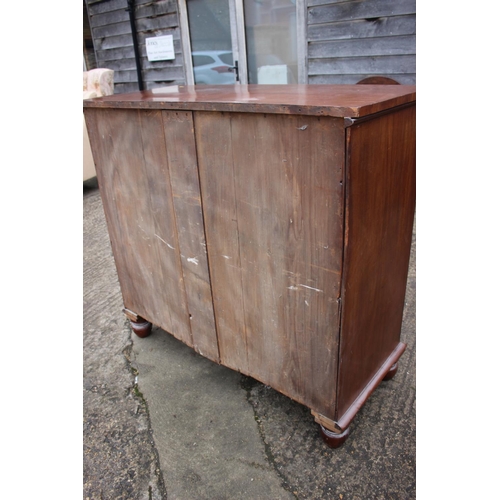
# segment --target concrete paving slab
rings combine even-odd
[[[397,376],[377,389],[351,424],[352,434],[343,447],[333,451],[324,444],[308,409],[258,382],[208,361],[157,327],[146,340],[133,336],[121,310],[122,305],[98,190],[91,189],[84,192],[84,445],[84,498],[96,498],[255,499],[411,499],[416,497],[415,474],[415,240],[412,251],[401,340],[409,345],[400,360]]]
[[[100,195],[93,182],[84,184],[83,251],[84,255],[83,272],[84,289],[83,294],[83,441],[83,498],[90,500],[160,500],[166,498],[166,494],[145,402],[136,395],[133,371],[126,356],[132,347],[129,323],[121,313],[122,299],[105,224]]]
[[[150,417],[169,499],[187,500],[192,499],[288,499],[294,497],[283,488],[279,477],[267,459],[252,407],[248,403],[245,392],[241,386],[241,375],[198,355],[194,351],[156,327],[147,339],[135,338],[133,342],[133,364],[138,370],[138,385],[148,403]]]

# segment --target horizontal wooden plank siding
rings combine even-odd
[[[131,54],[120,60],[114,62],[114,72],[127,70],[136,71],[135,58],[134,58],[133,49]],[[156,66],[154,66],[154,62],[150,62],[146,59],[145,59],[142,66],[143,70],[152,69],[156,69]],[[181,54],[176,54],[176,59],[172,61],[174,67],[178,66],[182,67],[183,61]],[[111,58],[110,61],[114,61]]]
[[[310,58],[328,58],[379,56],[405,55],[412,54],[415,49],[415,35],[398,36],[398,43],[395,45],[393,37],[365,38],[360,39],[338,40],[329,40],[318,42],[310,43],[308,49],[308,54]]]
[[[353,84],[366,77],[376,75],[390,77],[402,84],[416,84],[416,0],[305,0],[306,45],[304,49],[307,59],[307,82],[311,84]],[[146,89],[172,84],[185,84],[185,60],[182,48],[177,0],[135,0],[136,23],[143,80]],[[138,89],[134,51],[126,0],[86,0],[98,66],[113,69],[115,73],[115,94]],[[173,36],[176,60],[148,62],[145,45],[145,38],[169,34]]]
[[[100,60],[105,64],[108,61],[114,61],[114,65],[118,65],[123,60],[129,59],[133,60],[135,69],[134,49],[130,39],[130,45],[125,45],[116,49],[109,49],[102,52],[102,56]],[[169,29],[166,34],[172,34],[173,36],[174,49],[176,57],[182,57],[182,50],[180,42],[180,32],[178,28],[176,29]],[[148,64],[152,65],[156,63],[152,62],[148,62],[146,55],[145,41],[144,43],[139,45],[139,51],[141,55],[142,68],[147,68]]]
[[[352,75],[348,74],[326,75],[309,75],[308,80],[309,84],[316,84],[339,85],[352,84],[353,81],[358,81],[375,75],[369,73]],[[415,74],[401,74],[395,73],[388,76],[402,85],[415,85]]]
[[[317,41],[367,38],[389,36],[394,36],[411,35],[416,33],[416,15],[408,15],[374,19],[344,21],[325,24],[308,25],[308,39],[310,42]]]
[[[145,89],[149,89],[170,84],[185,84],[184,60],[180,40],[180,31],[176,0],[135,0],[135,16],[142,77]],[[139,90],[138,81],[132,34],[129,17],[127,0],[86,0],[98,67],[104,67],[114,70],[115,93],[121,93]],[[174,40],[175,60],[161,61],[148,61],[145,43],[146,38],[165,35],[172,35]]]
[[[346,1],[347,0],[308,0],[306,5],[311,6],[328,4],[342,3]]]
[[[95,38],[100,39],[125,34],[130,34],[131,31],[129,19],[127,19],[122,22],[104,25],[103,26],[93,27],[93,34]]]
[[[396,2],[389,0],[356,0],[352,1],[326,0],[309,0],[307,11],[307,26],[308,84],[353,84],[364,78],[376,75],[389,77],[402,84],[416,84],[416,0],[403,0]]]
[[[124,4],[126,4],[126,0],[85,0],[87,4],[88,9],[92,9],[93,13],[97,15],[98,14],[104,13],[116,10],[123,8]]]
[[[177,0],[143,0],[141,1],[136,1],[136,16],[139,20],[139,18],[154,17],[166,14],[177,13]]]
[[[327,2],[323,5],[310,7],[308,11],[309,24],[333,22],[345,20],[362,19],[385,17],[390,17],[400,15],[415,14],[415,0],[357,0],[337,3],[331,3]]]
[[[390,76],[391,74],[403,73],[408,66],[415,65],[415,56],[411,55],[399,56],[359,57],[343,57],[335,58],[335,57],[320,59],[311,59],[309,62],[309,75],[315,75],[322,74],[326,75],[331,74],[350,74],[354,75],[368,72],[370,74],[382,74]]]
[[[128,22],[129,18],[128,12],[123,9],[118,10],[114,10],[100,14],[95,14],[93,17],[93,25],[94,29],[100,27],[122,22]],[[105,5],[110,2],[105,2],[102,4],[96,4],[99,5]]]

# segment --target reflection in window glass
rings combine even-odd
[[[229,52],[225,53],[221,53],[219,57],[224,63],[229,65],[232,66],[234,65],[232,52]]]
[[[298,79],[297,56],[296,12],[295,0],[244,0],[245,23],[248,65],[249,83],[297,83]]]
[[[216,61],[212,58],[212,57],[204,55],[193,55],[193,64],[195,67],[212,63]]]
[[[235,84],[235,77],[232,61],[233,60],[228,0],[187,0],[188,19],[190,33],[194,75],[195,84]]]

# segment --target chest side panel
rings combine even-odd
[[[415,106],[355,124],[349,129],[348,140],[345,267],[343,275],[342,298],[343,302],[340,359],[338,417],[341,418],[399,343],[411,242],[415,203]]]
[[[213,112],[195,112],[195,126],[207,241],[221,362],[253,377],[326,415],[331,415],[334,406],[338,348],[340,278],[343,237],[343,194],[344,136],[343,121],[334,118]]]

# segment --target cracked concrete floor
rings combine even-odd
[[[129,325],[121,313],[122,301],[108,237],[98,190],[84,185],[83,206],[84,215],[83,226],[83,272],[84,276],[83,305],[83,390],[83,440],[84,446],[83,499],[124,499],[164,499],[166,495],[145,403],[134,391],[135,375],[126,357],[132,347]]]
[[[208,361],[157,327],[146,340],[133,336],[121,311],[122,303],[98,190],[89,186],[84,193],[84,498],[95,499],[231,499],[415,499],[415,241],[412,250],[402,337],[408,345],[395,378],[381,385],[358,414],[351,426],[352,434],[342,448],[331,450],[321,440],[309,410],[261,383]]]

